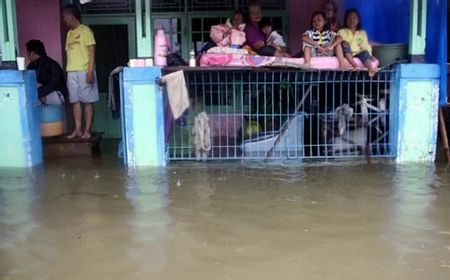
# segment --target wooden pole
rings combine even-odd
[[[444,149],[445,157],[447,162],[450,162],[450,155],[448,138],[446,128],[444,115],[442,109],[443,108],[439,108],[439,124],[441,136],[441,141]]]

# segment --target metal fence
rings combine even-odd
[[[390,121],[395,117],[389,112],[389,97],[394,70],[382,70],[372,79],[365,72],[337,71],[307,71],[291,69],[201,68],[190,68],[184,72],[189,92],[191,107],[182,117],[172,123],[168,133],[168,151],[170,160],[196,160],[196,147],[193,136],[195,116],[204,111],[209,119],[211,147],[205,156],[208,160],[239,159],[329,159],[367,157],[393,157],[395,150],[393,139],[389,134]]]

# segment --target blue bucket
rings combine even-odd
[[[46,105],[42,105],[40,108],[40,113],[41,123],[40,127],[42,137],[49,137],[56,136],[60,135],[64,133],[64,111],[63,106]]]
[[[46,123],[63,121],[63,106],[43,105],[40,108],[41,123]]]

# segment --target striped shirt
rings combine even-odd
[[[305,31],[304,35],[306,35],[311,39],[316,42],[321,46],[326,46],[330,44],[333,40],[336,35],[336,33],[327,29],[328,30],[324,30],[321,32],[317,30],[313,29]]]

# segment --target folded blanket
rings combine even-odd
[[[216,46],[218,47],[213,47],[208,50],[207,53],[226,54],[249,54],[248,50],[246,49],[240,49],[228,47],[224,47]]]
[[[294,58],[276,57],[240,54],[230,54],[206,53],[201,56],[200,61],[200,66],[230,66],[237,67],[241,66],[264,67],[270,66],[285,67],[291,67],[305,69],[317,69],[330,70],[339,69],[339,60],[335,57],[315,57],[311,58],[311,66],[305,65],[303,58]],[[357,70],[367,70],[358,58],[353,58],[357,64]],[[374,67],[378,67],[378,61],[374,59],[373,63]],[[352,67],[351,66],[346,59],[345,65],[348,68]]]

